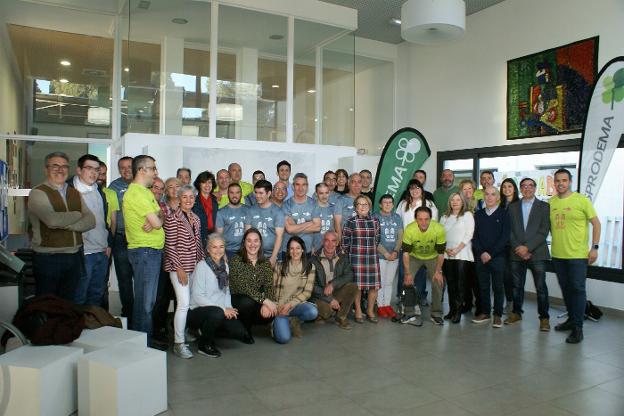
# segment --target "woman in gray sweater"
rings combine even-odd
[[[232,307],[228,277],[229,269],[224,259],[225,249],[225,243],[223,237],[218,234],[211,234],[208,238],[206,259],[199,262],[194,270],[191,280],[190,309],[187,322],[189,327],[201,330],[198,346],[198,353],[215,358],[220,357],[221,353],[215,346],[216,333],[221,330],[233,338],[249,343],[248,335],[243,325],[238,319],[238,310]]]

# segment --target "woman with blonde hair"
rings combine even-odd
[[[449,297],[449,313],[444,317],[455,323],[459,323],[461,318],[461,310],[464,305],[464,295],[468,271],[474,261],[471,244],[474,231],[474,219],[472,213],[466,210],[465,201],[459,193],[452,193],[449,198],[447,210],[439,222],[445,227],[446,239],[445,260],[443,266],[443,273],[446,279]]]
[[[466,211],[474,212],[476,207],[476,202],[474,199],[474,194],[476,187],[475,182],[470,179],[465,179],[460,182],[458,186],[459,192],[461,196],[464,200],[465,208]]]

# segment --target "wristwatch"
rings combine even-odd
[[[596,250],[600,249],[599,248],[599,245],[597,244],[595,244],[591,247]]]

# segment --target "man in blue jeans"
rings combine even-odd
[[[68,180],[68,185],[79,192],[84,202],[95,217],[95,228],[82,233],[86,271],[80,278],[76,295],[76,303],[85,305],[100,306],[105,291],[109,257],[111,253],[112,237],[108,228],[106,219],[108,209],[105,196],[96,182],[100,171],[100,161],[96,156],[89,154],[79,157],[75,176]]]
[[[585,196],[570,190],[572,180],[570,171],[564,169],[560,169],[555,172],[554,179],[557,194],[549,200],[552,241],[551,247],[553,264],[561,289],[568,314],[568,319],[555,327],[555,331],[573,331],[566,339],[567,343],[577,344],[583,340],[583,323],[586,304],[586,277],[588,265],[593,263],[597,260],[601,229],[601,224],[589,198]],[[592,246],[588,251],[589,227],[588,223],[592,223]]]
[[[160,273],[165,236],[163,228],[163,214],[150,188],[158,172],[153,158],[146,155],[141,155],[134,158],[132,165],[133,180],[125,194],[122,208],[124,216],[126,236],[128,243],[128,257],[134,273],[134,301],[132,314],[133,318],[131,329],[148,333],[148,345],[151,345],[153,328],[152,313],[156,298],[158,282]]]
[[[485,207],[475,213],[475,229],[472,243],[475,256],[476,269],[479,281],[479,286],[481,294],[481,313],[473,318],[472,323],[483,323],[489,321],[491,308],[490,295],[490,287],[494,293],[494,314],[491,325],[495,328],[502,328],[502,320],[504,296],[504,283],[505,251],[508,244],[510,231],[509,218],[507,211],[499,207],[500,195],[498,190],[491,185],[484,190]]]
[[[531,270],[536,288],[538,304],[538,311],[540,323],[539,330],[546,332],[550,330],[549,317],[548,289],[546,284],[545,263],[550,257],[546,241],[550,228],[549,207],[547,203],[535,198],[536,182],[530,178],[524,178],[520,183],[520,188],[522,195],[522,199],[511,204],[508,209],[511,225],[510,241],[511,253],[511,270],[513,282],[513,311],[504,323],[509,325],[522,320],[525,281],[527,269]]]
[[[133,296],[133,271],[128,259],[127,242],[125,232],[125,225],[123,211],[120,209],[116,214],[116,225],[114,231],[112,252],[114,263],[115,271],[117,278],[122,309],[121,315],[128,318],[128,325],[132,325]],[[118,200],[119,207],[123,207],[123,199],[126,191],[133,178],[132,173],[132,157],[124,156],[118,162],[118,169],[121,176],[110,183],[109,188],[116,192]]]

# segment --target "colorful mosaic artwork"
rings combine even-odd
[[[514,139],[581,132],[593,85],[597,75],[598,36],[512,60],[507,62],[507,139]]]

